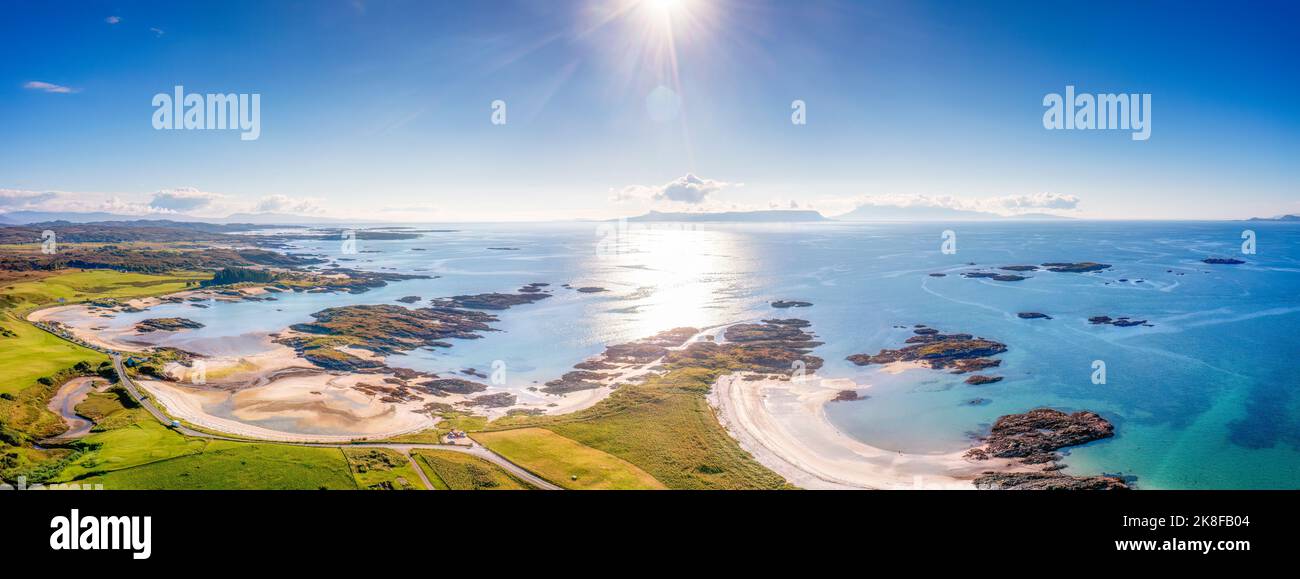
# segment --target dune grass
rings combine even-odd
[[[492,463],[477,457],[459,452],[428,449],[416,449],[411,452],[436,490],[529,490],[534,488]]]
[[[647,472],[620,458],[579,443],[542,428],[521,428],[470,434],[473,439],[518,465],[551,482],[567,489],[593,490],[598,489],[662,489],[666,487]]]
[[[726,369],[686,367],[672,369],[665,375],[653,377],[642,384],[623,385],[609,397],[590,408],[573,414],[550,417],[522,417],[499,419],[488,428],[505,428],[528,425],[544,428],[570,440],[620,458],[640,468],[668,487],[676,489],[771,489],[792,488],[783,478],[752,459],[721,426],[705,398],[714,381]],[[476,440],[488,433],[474,434]]]

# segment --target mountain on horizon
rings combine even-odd
[[[1272,217],[1252,217],[1247,221],[1271,221],[1294,222],[1300,221],[1300,214],[1285,214]]]
[[[813,210],[760,210],[754,211],[703,212],[699,213],[683,212],[667,212],[651,211],[643,215],[627,218],[631,222],[742,222],[761,223],[784,222],[803,222],[826,221],[826,217]]]

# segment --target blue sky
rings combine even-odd
[[[65,209],[214,214],[262,210],[395,220],[505,220],[609,217],[658,210],[706,210],[811,207],[833,215],[861,203],[943,205],[1007,213],[1044,210],[1095,218],[1232,218],[1300,212],[1300,118],[1295,5],[1258,3],[1232,8],[1197,2],[822,2],[699,0],[561,0],[446,2],[317,0],[229,2],[7,2],[0,79],[0,210]],[[1151,93],[1152,138],[1134,142],[1127,131],[1049,131],[1042,128],[1043,97],[1068,85],[1089,93]],[[236,131],[154,131],[151,98],[178,85],[197,93],[260,93],[260,139],[243,142]],[[679,106],[651,110],[646,98],[659,87],[672,91]],[[791,101],[807,103],[807,125],[791,124]],[[507,124],[491,124],[491,102],[507,103]]]

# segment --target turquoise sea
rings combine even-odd
[[[1139,488],[1300,488],[1300,226],[1265,222],[1049,222],[755,225],[582,223],[541,225],[493,224],[418,225],[418,229],[452,229],[402,241],[358,241],[360,254],[342,255],[339,241],[298,243],[292,251],[326,255],[346,267],[441,276],[436,279],[398,282],[363,294],[292,294],[273,302],[212,303],[209,309],[171,304],[104,322],[120,328],[146,317],[177,314],[208,325],[202,330],[152,338],[210,354],[252,351],[261,337],[302,321],[324,307],[360,303],[393,303],[401,296],[435,297],[516,289],[530,282],[548,282],[554,298],[500,312],[499,331],[443,349],[414,351],[389,363],[428,371],[454,371],[471,367],[487,372],[498,359],[507,365],[507,389],[529,400],[527,387],[555,377],[606,346],[679,326],[705,327],[768,317],[805,317],[824,344],[814,352],[827,360],[820,374],[869,384],[864,401],[830,404],[828,415],[841,430],[871,445],[911,452],[941,452],[964,448],[999,416],[1041,406],[1098,411],[1116,424],[1118,436],[1069,451],[1067,473],[1118,473],[1134,477]],[[891,375],[847,363],[844,356],[900,346],[918,322],[949,332],[968,332],[1008,344],[997,384],[969,387],[962,377],[928,370]],[[1032,272],[1020,283],[964,278],[957,274],[976,268],[1055,261],[1095,261],[1114,265],[1103,272],[1083,274]],[[1095,326],[1086,321],[1095,314],[1148,320],[1150,327]],[[810,308],[775,310],[768,305],[777,298],[813,301]],[[1257,234],[1257,254],[1241,254],[1243,230]],[[956,254],[941,252],[943,231],[956,233]],[[1106,384],[1091,383],[1095,360],[1106,363]],[[1244,258],[1242,265],[1206,265],[1205,257]],[[1021,320],[1015,314],[1026,311],[1046,312],[1052,320]],[[608,292],[583,294],[559,285],[607,287]]]

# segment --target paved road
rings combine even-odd
[[[120,355],[112,355],[113,364],[122,384],[135,400],[160,422],[187,436],[217,440],[224,440],[238,442],[261,442],[313,447],[341,448],[366,446],[393,449],[406,455],[428,488],[433,488],[429,480],[410,455],[412,449],[431,449],[465,453],[487,460],[534,486],[544,490],[563,490],[559,486],[552,484],[480,445],[469,446],[438,444],[363,442],[345,444],[333,443],[326,443],[267,441],[258,441],[253,439],[222,436],[194,430],[183,425],[171,426],[173,420],[164,413],[154,404],[152,399],[144,396],[125,371]]]
[[[412,454],[408,452],[406,455],[411,466],[415,471],[425,486],[426,490],[435,490],[431,482]]]

